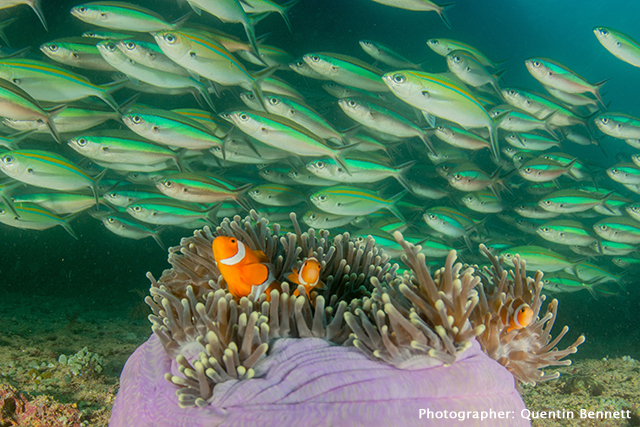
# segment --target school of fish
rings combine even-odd
[[[439,55],[439,63],[412,61],[380,41],[360,40],[361,59],[335,52],[286,52],[287,46],[270,46],[262,19],[275,12],[290,31],[296,31],[288,16],[299,0],[279,4],[270,0],[186,0],[192,9],[170,21],[154,11],[130,2],[102,1],[75,5],[69,13],[94,29],[72,38],[54,39],[36,47],[11,37],[11,26],[22,20],[29,6],[49,32],[40,0],[1,0],[0,7],[9,18],[0,23],[0,38],[8,47],[0,50],[0,172],[0,221],[10,227],[39,230],[60,226],[76,237],[71,223],[85,213],[101,221],[109,231],[128,239],[154,238],[162,248],[160,233],[168,227],[197,228],[252,209],[287,230],[291,211],[310,227],[349,232],[358,240],[370,235],[398,262],[403,251],[392,236],[399,230],[428,257],[440,261],[454,248],[466,262],[485,262],[476,249],[480,241],[508,262],[517,254],[527,261],[527,269],[544,271],[544,292],[565,293],[587,290],[595,297],[614,295],[625,289],[625,275],[640,268],[640,153],[604,170],[564,151],[566,144],[592,145],[612,136],[640,150],[640,118],[608,110],[600,91],[610,75],[593,84],[555,59],[535,57],[509,67],[525,67],[542,87],[516,88],[502,82],[507,68],[461,40],[440,38],[426,30],[425,47]],[[264,254],[233,238],[220,236],[212,243],[215,260],[234,297],[253,296],[278,286]],[[640,68],[640,44],[614,28],[597,27],[592,31],[604,48],[621,61]],[[427,0],[372,0],[368,7],[391,7],[414,13],[434,12],[448,28],[447,8]],[[287,279],[309,291],[322,286],[319,261],[311,254]],[[516,330],[531,322],[531,310],[521,301],[508,301],[502,319]],[[242,26],[241,37],[226,33]],[[430,72],[445,65],[448,72]]]

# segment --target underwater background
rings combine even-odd
[[[491,1],[459,0],[446,12],[452,28],[447,28],[435,13],[413,12],[391,8],[366,0],[302,0],[288,12],[294,33],[289,33],[279,16],[273,14],[257,25],[257,34],[270,33],[268,43],[281,48],[298,57],[307,52],[338,52],[372,62],[357,44],[359,40],[370,39],[382,42],[433,72],[447,71],[445,61],[426,46],[426,39],[439,37],[461,40],[477,48],[506,69],[500,86],[538,89],[538,84],[524,66],[524,60],[533,56],[553,58],[579,73],[592,83],[610,78],[601,91],[608,110],[640,117],[640,70],[615,58],[603,48],[593,34],[593,26],[609,26],[639,39],[640,3],[621,0],[606,1],[497,0]],[[144,273],[151,271],[157,278],[166,267],[167,254],[152,239],[128,240],[112,234],[98,221],[88,215],[81,215],[71,224],[78,237],[76,241],[59,226],[43,231],[17,229],[0,224],[0,349],[14,356],[27,349],[28,356],[45,362],[78,352],[87,342],[104,344],[88,349],[101,355],[105,362],[104,374],[113,385],[127,357],[151,332],[145,316],[149,309],[141,302],[150,285]],[[587,292],[554,294],[560,302],[556,328],[566,324],[572,328],[565,339],[570,343],[583,333],[587,340],[571,358],[574,362],[628,356],[640,360],[640,282],[631,271],[624,279],[626,291],[619,290],[617,295],[595,299]],[[0,19],[19,15],[19,20],[4,31],[15,49],[32,45],[31,54],[38,54],[37,46],[52,39],[74,36],[93,28],[71,16],[68,11],[79,1],[43,0],[43,8],[50,30],[45,32],[35,14],[25,6],[0,11]],[[634,154],[635,150],[619,140],[606,136],[601,143],[604,152],[596,146],[563,145],[565,151],[605,168],[618,162],[620,153]],[[168,0],[136,0],[136,4],[152,9],[171,22],[183,15],[188,9]],[[174,98],[144,95],[140,101],[162,108],[197,106],[191,97]],[[162,232],[162,239],[167,246],[177,245],[181,237],[191,235],[191,230],[171,228]],[[199,20],[245,39],[241,25],[219,23],[208,15]],[[0,381],[18,384],[8,372],[13,369],[3,359],[0,363]],[[46,394],[45,389],[31,388],[32,395]],[[640,196],[632,194],[630,198],[638,203]]]

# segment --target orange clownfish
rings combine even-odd
[[[316,287],[321,287],[324,285],[320,281],[321,263],[314,257],[311,255],[304,261],[299,270],[295,268],[292,269],[292,273],[288,275],[288,280],[292,283],[299,285],[303,285],[308,296],[311,290]],[[293,295],[298,296],[298,291],[297,289],[293,291]]]
[[[229,291],[234,297],[239,298],[247,296],[254,301],[271,286],[280,286],[273,275],[272,267],[263,251],[248,249],[246,245],[235,237],[219,236],[213,240],[212,248],[217,267],[226,283]]]
[[[508,300],[506,304],[500,309],[500,316],[504,325],[508,326],[507,332],[522,329],[529,325],[533,319],[533,311],[529,305],[520,298],[512,300]]]

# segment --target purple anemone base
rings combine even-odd
[[[256,377],[249,380],[231,380],[217,385],[208,407],[179,408],[176,387],[164,378],[164,374],[171,371],[171,362],[156,335],[152,335],[147,342],[138,348],[128,360],[121,376],[120,387],[111,415],[110,427],[171,427],[258,426],[262,427],[315,426],[403,426],[529,426],[530,422],[519,415],[525,406],[515,387],[514,378],[506,369],[483,353],[476,341],[452,366],[433,365],[429,356],[414,360],[410,369],[402,369],[369,359],[355,347],[337,346],[318,338],[280,339],[273,343],[269,355],[255,367]],[[507,418],[459,420],[459,411],[510,412]],[[429,409],[434,417],[427,419]]]

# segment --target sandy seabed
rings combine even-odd
[[[115,305],[108,305],[99,299],[42,297],[7,294],[0,301],[0,426],[59,427],[107,427],[111,408],[118,389],[118,377],[128,357],[150,335],[150,325],[146,318],[149,311],[138,293],[132,293]],[[582,359],[567,367],[549,369],[549,373],[560,371],[562,377],[534,386],[521,386],[521,392],[535,427],[558,426],[640,426],[640,362],[627,357],[610,357],[598,360]],[[59,363],[60,354],[70,357],[85,347],[92,354],[99,355],[102,360],[97,373],[95,361],[75,373],[70,366]],[[580,418],[580,411],[627,412],[628,418],[610,419]]]

